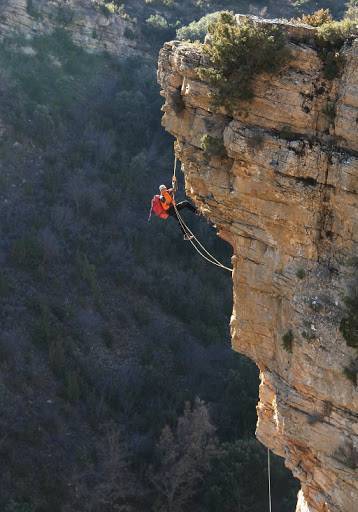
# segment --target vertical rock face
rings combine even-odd
[[[347,378],[347,369],[357,363],[356,349],[349,346],[339,330],[340,323],[345,314],[344,301],[358,275],[351,258],[358,255],[358,41],[345,49],[345,67],[341,77],[331,81],[324,78],[321,59],[315,50],[305,43],[312,35],[312,29],[286,27],[292,59],[276,76],[258,75],[254,88],[255,96],[250,103],[241,103],[233,114],[211,109],[210,87],[198,78],[197,67],[207,65],[199,45],[177,42],[166,43],[160,54],[158,76],[165,99],[163,125],[177,138],[176,151],[183,164],[187,193],[218,229],[219,235],[231,243],[234,252],[233,263],[234,306],[231,322],[233,348],[257,362],[261,372],[260,399],[258,406],[257,437],[277,454],[285,458],[286,464],[302,483],[296,510],[314,512],[353,512],[358,502],[357,460],[358,456],[358,394],[353,379]],[[210,156],[201,149],[201,138],[205,133],[223,142],[227,156]]]
[[[95,52],[108,51],[112,54],[124,57],[138,53],[134,35],[135,29],[134,23],[116,14],[112,14],[104,9],[96,9],[94,3],[87,0],[68,0],[64,2],[60,0],[0,0],[0,38],[11,34],[18,33],[30,37],[35,34],[49,33],[56,29],[62,28],[70,33],[74,41],[86,48]]]

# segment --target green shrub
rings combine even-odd
[[[340,75],[344,64],[344,58],[340,51],[344,43],[348,40],[354,37],[357,33],[357,23],[353,20],[346,19],[339,21],[332,21],[324,24],[318,28],[317,34],[315,39],[319,52],[321,58],[323,62],[323,73],[326,78],[332,80]]]
[[[334,50],[340,50],[346,40],[353,38],[357,33],[356,21],[348,19],[344,19],[340,21],[332,21],[324,24],[318,28],[316,39],[319,48],[328,48]]]
[[[280,129],[279,136],[280,138],[288,141],[293,139],[294,137],[292,130],[293,129],[289,126],[285,125]]]
[[[296,277],[300,279],[304,279],[305,275],[305,270],[301,267],[297,269],[296,273]]]
[[[176,35],[177,39],[182,40],[187,40],[192,42],[197,41],[203,42],[206,35],[208,31],[210,25],[218,19],[221,13],[222,12],[217,12],[208,14],[197,21],[194,21],[189,24],[178,29]]]
[[[288,58],[288,51],[285,44],[286,40],[282,30],[277,26],[266,26],[262,24],[256,24],[251,20],[246,20],[239,25],[231,12],[222,12],[217,20],[209,28],[210,42],[203,46],[204,52],[210,59],[212,67],[199,69],[199,76],[215,88],[213,95],[213,105],[216,107],[223,106],[231,112],[237,102],[241,100],[250,100],[253,96],[252,86],[254,77],[263,72],[273,73],[278,71]]]
[[[152,15],[147,18],[146,23],[153,28],[159,30],[167,30],[169,26],[167,20],[162,16],[158,14],[154,15]]]
[[[348,346],[354,347],[358,348],[358,287],[353,292],[351,296],[345,297],[344,301],[346,305],[346,316],[341,320],[340,325],[340,331],[345,339]]]
[[[117,4],[116,2],[103,0],[95,0],[91,2],[93,3],[92,4],[95,8],[97,10],[107,17],[114,14],[120,14],[124,19],[127,15],[125,12],[124,5],[122,4]]]
[[[327,102],[323,108],[322,110],[323,114],[327,116],[328,119],[332,122],[334,121],[336,114],[336,106],[335,102],[329,101],[327,101]]]
[[[156,4],[158,5],[162,5],[166,7],[173,7],[175,4],[175,0],[144,0],[145,4],[150,5]]]
[[[290,328],[282,337],[282,343],[283,347],[287,352],[292,353],[292,346],[294,338],[294,336],[292,331]]]
[[[206,134],[201,138],[201,147],[207,157],[213,156],[217,156],[221,157],[226,156],[226,150],[222,139],[216,138]]]
[[[110,14],[114,14],[118,12],[119,10],[119,6],[116,5],[115,2],[106,2],[105,4],[105,8]]]
[[[345,14],[345,18],[346,18],[358,21],[358,0],[349,0],[349,1],[346,5],[347,9]]]
[[[323,24],[334,21],[333,20],[329,9],[320,9],[310,14],[305,14],[301,17],[294,20],[295,21],[316,27],[322,26]]]

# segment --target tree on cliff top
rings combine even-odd
[[[231,111],[236,103],[241,100],[250,100],[253,96],[252,86],[254,77],[258,74],[264,72],[270,73],[277,72],[286,61],[288,57],[288,51],[285,45],[286,41],[284,34],[280,27],[272,25],[257,24],[248,19],[238,25],[235,16],[229,12],[222,12],[219,17],[209,28],[210,39],[208,43],[204,45],[204,52],[209,58],[212,66],[208,68],[201,68],[199,72],[201,78],[208,81],[216,90],[213,94],[214,106],[223,106]]]

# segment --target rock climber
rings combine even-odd
[[[172,183],[172,188],[168,188],[164,185],[159,185],[159,190],[160,194],[153,197],[151,204],[151,208],[148,221],[150,220],[153,211],[160,219],[167,219],[171,217],[175,219],[184,236],[185,241],[193,238],[192,236],[186,233],[177,216],[174,206],[175,205],[177,210],[188,209],[196,214],[198,209],[189,202],[190,201],[185,200],[178,203],[175,202],[174,196],[177,190],[177,180],[175,176],[173,176]]]

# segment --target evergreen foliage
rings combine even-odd
[[[320,9],[311,14],[305,14],[302,16],[296,19],[297,22],[307,24],[311,26],[316,27],[322,26],[322,25],[333,21],[331,14],[329,9]]]
[[[263,72],[270,73],[278,72],[281,66],[287,61],[288,51],[285,45],[285,36],[280,28],[272,25],[257,24],[248,19],[238,25],[233,14],[229,12],[222,12],[219,17],[209,28],[210,39],[208,43],[204,45],[204,52],[209,57],[212,67],[199,69],[199,76],[206,81],[214,88],[213,103],[216,108],[222,106],[231,111],[240,100],[250,100],[253,96],[253,83],[255,76]]]
[[[189,24],[178,29],[176,35],[179,40],[187,40],[192,42],[197,41],[203,42],[205,37],[208,32],[209,26],[219,18],[222,12],[218,11],[220,12],[210,13],[196,21],[194,21]]]
[[[297,278],[301,279],[305,279],[304,278],[306,274],[305,270],[303,270],[305,269],[301,267],[297,269],[296,274]]]
[[[222,139],[216,138],[206,134],[201,138],[201,147],[203,150],[205,155],[209,157],[214,156],[222,157],[227,156],[225,147]]]
[[[353,291],[352,295],[345,298],[345,301],[347,312],[346,316],[341,320],[340,326],[340,330],[347,343],[347,345],[358,348],[358,287]]]
[[[287,352],[292,353],[292,348],[294,337],[292,330],[290,328],[282,337],[282,343],[283,347]]]
[[[318,31],[316,37],[316,43],[319,49],[322,60],[324,65],[323,69],[325,77],[331,80],[339,76],[343,67],[344,62],[344,58],[340,51],[344,43],[349,41],[358,33],[357,26],[357,22],[353,19],[346,18],[340,21],[329,21],[322,24],[318,27]]]

